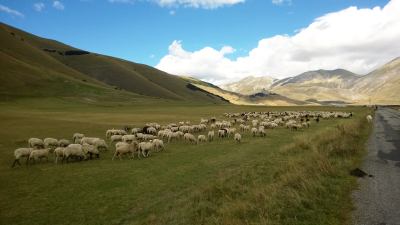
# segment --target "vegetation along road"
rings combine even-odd
[[[355,224],[364,225],[376,224],[385,225],[396,225],[400,224],[400,150],[400,111],[391,108],[381,107],[377,110],[374,122],[374,128],[368,144],[368,154],[362,168],[366,172],[374,177],[360,178],[360,190],[354,194],[355,203],[357,208],[354,217]]]

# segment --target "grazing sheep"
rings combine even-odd
[[[108,146],[105,141],[105,140],[99,138],[93,142],[93,146],[94,145],[96,150],[98,151],[103,150],[107,151],[108,150]]]
[[[253,127],[251,130],[251,132],[254,138],[256,136],[258,131],[257,128]]]
[[[156,135],[157,131],[156,128],[152,127],[148,127],[147,129],[147,133],[149,134]]]
[[[371,123],[373,119],[374,118],[370,115],[367,115],[366,118],[368,123]]]
[[[266,134],[265,130],[263,126],[260,126],[258,130],[258,134],[261,136],[265,137],[266,135]]]
[[[208,141],[213,141],[214,137],[214,130],[210,131],[209,130],[207,137],[208,135]]]
[[[138,150],[139,148],[139,152],[141,152],[143,156],[144,157],[148,157],[150,155],[151,151],[154,147],[154,142],[153,144],[151,140],[150,142],[143,142],[139,143]]]
[[[124,136],[120,135],[112,135],[110,138],[110,143],[112,143],[122,141],[122,137]]]
[[[218,130],[218,137],[223,138],[227,136],[227,129],[222,129]]]
[[[58,142],[58,146],[63,147],[65,147],[69,145],[70,143],[70,141],[65,139],[60,139]]]
[[[131,142],[133,143],[120,142],[116,143],[115,148],[115,152],[113,157],[112,159],[113,161],[115,157],[118,156],[121,161],[122,159],[122,157],[120,156],[127,154],[131,154],[131,158],[133,159],[134,158],[134,154],[137,150],[138,152],[138,143],[135,141]],[[138,153],[138,157],[140,158],[139,151]]]
[[[131,133],[132,134],[136,134],[140,132],[141,132],[141,128],[132,128]]]
[[[95,137],[84,137],[81,139],[81,143],[79,144],[84,144],[84,143],[88,144],[93,145],[95,144],[96,140],[99,140],[99,138]]]
[[[157,139],[155,139],[151,142],[154,144],[154,149],[156,149],[158,151],[163,150],[165,149],[163,140]]]
[[[84,143],[82,146],[83,153],[84,152],[87,156],[89,153],[89,158],[92,159],[92,156],[95,155],[98,159],[100,154],[98,148],[95,147],[97,146],[91,145]]]
[[[207,140],[205,135],[198,135],[197,142],[198,140],[198,143],[202,142],[206,142]]]
[[[73,143],[78,144],[82,141],[80,140],[86,135],[79,133],[74,133],[73,136]]]
[[[124,136],[123,135],[121,139],[123,142],[130,143],[136,140],[136,139],[135,135],[125,135]]]
[[[184,134],[184,140],[189,142],[192,143],[197,144],[197,140],[196,139],[192,134],[188,133]]]
[[[56,148],[56,146],[57,148],[59,144],[57,139],[51,138],[45,138],[44,140],[44,144],[45,148],[50,148],[52,150]]]
[[[29,162],[32,158],[33,160],[34,163],[37,159],[41,160],[42,158],[46,158],[48,162],[48,158],[50,150],[51,149],[47,148],[45,149],[35,149],[32,151],[31,152],[28,159]]]
[[[14,153],[15,159],[12,165],[13,168],[15,165],[16,164],[21,165],[19,161],[22,158],[27,158],[26,160],[26,164],[28,164],[28,162],[30,154],[34,149],[32,148],[19,148],[14,151]]]
[[[64,155],[65,147],[57,147],[54,151],[55,161],[56,165],[58,163],[58,159],[60,158],[63,159],[64,157]]]
[[[44,148],[44,144],[43,140],[42,140],[38,138],[31,138],[28,140],[29,148],[41,149]]]
[[[239,133],[235,133],[234,138],[234,140],[238,142],[239,144],[241,141],[241,135]]]
[[[83,150],[81,144],[71,144],[67,146],[64,151],[64,155],[63,162],[65,159],[67,163],[68,161],[68,159],[72,157],[76,157],[80,159],[81,160],[86,160],[86,155]]]

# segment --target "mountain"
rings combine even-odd
[[[212,84],[190,77],[184,77],[187,81],[191,82],[191,84],[197,88],[221,97],[227,101],[233,104],[240,105],[254,105],[277,106],[285,106],[308,105],[318,105],[318,103],[301,101],[297,100],[291,99],[287,97],[272,93],[265,93],[261,92],[250,95],[245,95],[234,92],[228,91],[220,88]]]
[[[294,77],[285,78],[274,83],[269,90],[269,91],[283,95],[292,98],[305,101],[308,100],[327,101],[348,102],[353,102],[354,100],[350,89],[360,77],[360,76],[346,70],[340,69],[334,70],[323,70],[311,71],[303,73]]]
[[[135,63],[112,57],[89,52],[72,47],[56,41],[42,38],[1,23],[0,28],[0,44],[1,48],[0,57],[0,84],[0,95],[6,96],[84,96],[91,94],[127,95],[138,98],[146,97],[185,101],[224,103],[220,97],[191,88],[191,83],[177,76],[171,75],[146,65]]]
[[[373,103],[386,104],[400,104],[400,56],[390,62],[366,75],[360,78],[351,90],[360,95],[358,102],[366,104]]]
[[[272,84],[276,81],[278,80],[274,78],[266,76],[260,77],[249,76],[239,81],[227,84],[221,86],[222,89],[233,92],[239,93],[245,95],[249,95],[261,92],[263,92],[269,89]]]

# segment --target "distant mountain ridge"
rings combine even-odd
[[[278,81],[278,79],[271,77],[267,76],[259,77],[249,76],[236,82],[225,84],[220,87],[228,91],[236,92],[241,94],[248,95],[254,94],[259,92],[263,92],[270,88],[273,83],[277,81]]]
[[[230,90],[245,95],[249,95],[256,94],[260,92],[275,93],[289,98],[294,100],[310,102],[340,102],[356,104],[400,104],[400,58],[396,58],[390,62],[366,75],[362,76],[343,69],[327,70],[318,70],[305,72],[296,76],[282,79],[269,83],[264,86],[257,86],[257,88],[251,89],[254,83],[263,84],[265,77],[253,77],[245,78],[237,82],[220,86],[224,89]],[[266,77],[265,79],[271,79],[270,77]]]

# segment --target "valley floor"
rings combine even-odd
[[[332,107],[259,107],[224,105],[191,105],[176,103],[147,104],[143,102],[133,105],[98,103],[89,104],[49,98],[17,100],[0,103],[0,224],[7,224],[294,224],[345,224],[349,222],[352,208],[350,193],[356,186],[355,178],[349,176],[349,171],[359,165],[364,152],[363,147],[371,128],[364,121],[369,109],[361,107],[336,108]],[[51,161],[11,169],[14,148],[27,146],[27,139],[31,137],[71,138],[73,133],[80,132],[87,136],[104,137],[107,129],[131,125],[140,127],[147,122],[156,122],[163,124],[188,120],[198,123],[202,117],[207,118],[214,116],[222,120],[224,112],[263,111],[277,111],[281,110],[304,110],[353,111],[355,116],[351,119],[331,119],[312,124],[310,128],[299,131],[290,131],[284,128],[268,130],[265,138],[258,137],[254,138],[249,134],[244,134],[240,145],[229,139],[194,145],[185,144],[181,142],[168,144],[165,151],[157,153],[146,159],[123,160],[110,161],[115,148],[102,153],[100,159],[56,165]]]

